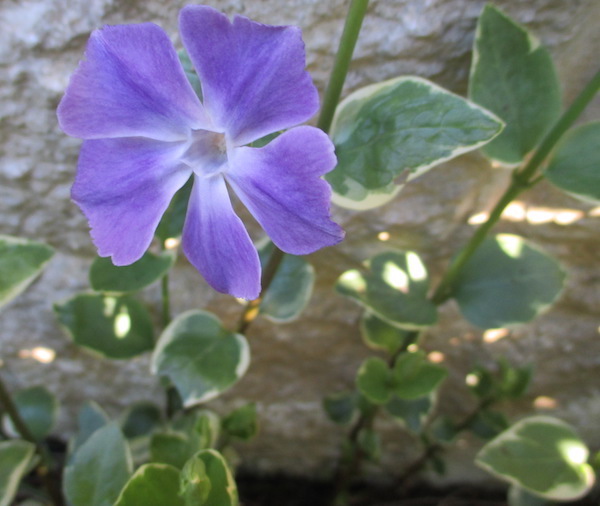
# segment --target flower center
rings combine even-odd
[[[188,166],[199,176],[211,176],[222,171],[227,163],[227,151],[225,135],[221,133],[205,130],[192,130],[186,147],[187,148],[181,159]]]

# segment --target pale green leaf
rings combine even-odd
[[[469,87],[469,98],[493,112],[507,124],[499,136],[483,148],[484,153],[491,158],[507,164],[517,164],[534,148],[557,119],[561,109],[561,91],[550,53],[523,27],[519,25],[492,5],[487,5],[480,16],[475,39]]]
[[[398,192],[393,183],[402,174],[407,182],[422,174],[432,167],[459,155],[482,146],[500,132],[502,125],[497,118],[480,107],[423,79],[414,77],[399,77],[387,81],[366,86],[351,94],[338,106],[331,130],[332,139],[335,145],[338,164],[335,170],[325,176],[333,187],[335,203],[357,209],[366,209],[384,204]]]
[[[45,244],[15,237],[0,235],[0,308],[24,291],[31,282],[37,277],[54,254],[54,250]]]
[[[476,463],[490,473],[501,479],[547,499],[562,501],[571,501],[584,496],[592,488],[595,478],[593,470],[586,462],[590,451],[569,425],[555,418],[544,416],[534,416],[520,421],[501,434],[484,446],[477,456]]]
[[[0,441],[0,506],[10,506],[17,491],[20,481],[27,472],[31,461],[35,452],[35,446],[31,443],[19,440]]]
[[[183,498],[179,495],[180,477],[179,470],[175,467],[163,464],[146,464],[139,468],[131,477],[123,489],[114,506],[186,506]]]
[[[168,376],[177,388],[186,407],[205,402],[217,396],[235,384],[245,372],[249,363],[249,347],[244,336],[227,331],[215,316],[205,311],[190,311],[180,315],[165,329],[156,346],[152,359],[152,373]]]
[[[223,456],[215,450],[204,450],[199,452],[187,462],[182,472],[182,490],[186,498],[186,506],[235,506],[239,505],[236,485],[232,474]],[[194,501],[194,497],[200,497],[205,502]],[[205,486],[207,480],[210,486]]]
[[[486,239],[464,266],[460,272],[454,284],[453,295],[456,299],[464,316],[472,323],[482,328],[498,328],[514,324],[528,322],[547,308],[556,300],[562,289],[565,275],[557,262],[518,236],[502,234],[492,238]]]
[[[398,328],[388,323],[367,310],[364,313],[360,324],[361,334],[366,345],[373,349],[385,351],[391,355],[397,352],[400,348],[404,346],[406,341],[413,334],[409,331]]]
[[[594,202],[600,202],[600,122],[593,122],[575,128],[569,131],[561,140],[553,153],[547,168],[544,174],[549,181],[561,189],[577,197]]]

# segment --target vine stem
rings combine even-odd
[[[453,285],[461,270],[483,241],[492,227],[498,222],[505,208],[523,191],[531,187],[544,177],[534,178],[538,169],[567,130],[572,125],[595,95],[600,88],[600,71],[598,71],[579,94],[543,139],[539,146],[522,170],[516,169],[513,174],[511,183],[493,209],[485,223],[479,227],[466,245],[453,260],[437,288],[431,298],[432,302],[438,305],[450,298]]]
[[[47,491],[50,498],[55,506],[62,506],[64,503],[60,489],[56,486],[56,482],[50,474],[52,467],[51,459],[46,450],[31,432],[20,415],[16,406],[2,379],[0,377],[0,402],[17,431],[23,439],[33,444],[37,453],[40,458],[40,463],[36,469],[38,475],[42,481]]]
[[[342,90],[358,37],[367,8],[369,0],[352,0],[348,12],[332,72],[325,93],[317,126],[327,134],[329,131]],[[237,323],[236,332],[244,334],[260,312],[260,305],[265,294],[274,278],[284,256],[284,252],[275,246],[269,258],[261,279],[261,294],[257,299],[247,302]]]

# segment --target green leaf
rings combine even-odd
[[[432,167],[459,155],[482,146],[500,132],[502,124],[496,117],[478,106],[423,79],[412,77],[399,77],[383,82],[370,85],[360,89],[350,95],[338,106],[331,130],[332,139],[335,145],[338,162],[336,169],[325,176],[332,186],[334,193],[333,201],[337,204],[357,209],[366,209],[381,205],[391,199],[397,191],[393,182],[401,174],[409,181],[422,174]]]
[[[37,277],[54,254],[54,250],[45,244],[15,237],[0,235],[0,308],[24,291],[31,282]]]
[[[156,236],[163,242],[171,238],[177,238],[181,236],[193,183],[193,177],[191,177],[182,188],[176,192],[169,206],[163,215],[155,233]]]
[[[186,50],[182,49],[177,52],[181,64],[188,79],[194,90],[198,96],[202,101],[202,92],[201,83],[191,60]]]
[[[360,324],[361,334],[366,345],[372,349],[385,351],[391,355],[395,354],[399,349],[405,346],[407,340],[411,337],[412,333],[406,330],[398,328],[388,323],[367,310],[364,313]]]
[[[192,454],[199,450],[211,448],[215,446],[220,436],[221,424],[221,420],[217,414],[207,409],[196,409],[175,418],[172,423],[173,430],[179,431],[185,433],[190,440],[191,445],[194,447]]]
[[[422,350],[415,352],[407,352],[400,355],[396,360],[393,371],[393,391],[400,399],[416,399],[431,394],[447,376],[447,370],[440,366],[432,363],[427,360],[426,355]]]
[[[457,301],[464,316],[472,323],[482,328],[497,328],[530,321],[553,303],[561,292],[565,275],[556,261],[528,243],[519,236],[504,234],[486,239],[464,266],[454,283],[453,294]]]
[[[122,491],[114,506],[186,506],[183,498],[179,495],[180,475],[179,470],[172,466],[161,464],[146,464],[139,468],[129,480]]]
[[[343,392],[326,396],[323,401],[323,406],[326,413],[330,420],[339,425],[347,425],[351,423],[357,414],[357,400],[355,392]]]
[[[222,429],[228,434],[239,439],[247,441],[255,437],[258,432],[258,421],[255,403],[249,403],[233,411],[222,420]]]
[[[0,441],[0,506],[10,506],[17,491],[20,481],[27,472],[31,461],[35,452],[35,446],[31,443],[19,440]]]
[[[314,284],[315,276],[314,269],[311,264],[301,257],[285,254],[278,268],[274,278],[263,299],[260,306],[261,314],[275,322],[288,322],[297,318],[302,312],[310,300]],[[264,269],[273,250],[273,244],[269,241],[258,249],[263,270]]]
[[[102,427],[108,424],[110,420],[108,416],[102,408],[98,404],[93,401],[86,401],[80,409],[78,415],[78,431],[71,447],[71,452],[74,452],[78,448],[95,432]]]
[[[428,416],[433,406],[433,402],[429,396],[420,397],[415,399],[402,399],[394,395],[391,399],[385,406],[386,411],[395,419],[409,430],[415,433],[420,433],[424,423]]]
[[[454,441],[460,430],[453,421],[452,419],[447,416],[437,416],[431,425],[430,434],[438,441],[446,443],[450,443]]]
[[[91,265],[89,276],[92,288],[97,291],[114,293],[125,292],[132,292],[137,291],[157,281],[165,275],[173,265],[175,259],[175,255],[170,253],[164,253],[160,255],[156,255],[150,252],[146,252],[140,259],[131,265],[123,266],[115,266],[110,258],[97,257]]]
[[[466,377],[466,383],[473,394],[480,399],[484,399],[490,397],[496,397],[498,393],[497,390],[497,382],[492,373],[484,367],[477,365]]]
[[[154,463],[168,464],[179,469],[181,469],[193,454],[199,450],[198,446],[194,445],[190,438],[184,434],[175,432],[169,433],[156,433],[152,435],[150,443],[150,461]]]
[[[71,506],[112,506],[117,498],[132,472],[132,460],[128,446],[117,424],[113,422],[97,430],[75,453],[69,465],[65,468],[64,481],[63,485],[65,494]]]
[[[592,122],[572,129],[565,134],[555,149],[544,174],[549,181],[561,189],[577,197],[594,202],[600,202],[600,151],[598,147],[600,136],[600,122]]]
[[[498,115],[506,124],[505,130],[482,150],[491,158],[507,164],[517,164],[536,146],[546,132],[558,118],[561,106],[560,87],[550,54],[526,29],[516,23],[492,5],[487,5],[480,16],[475,39],[469,87],[469,98]]]
[[[509,427],[508,421],[506,417],[503,413],[486,409],[485,409],[478,412],[471,421],[468,428],[477,436],[485,440],[491,439]]]
[[[531,365],[527,365],[521,368],[511,366],[505,359],[500,359],[499,363],[501,371],[500,393],[504,396],[515,399],[522,397],[526,392],[530,384],[533,372]]]
[[[38,440],[44,439],[50,432],[55,425],[58,414],[59,406],[56,397],[44,387],[37,386],[20,390],[13,398],[16,408],[25,424],[33,436]],[[18,437],[18,432],[7,414],[3,414],[3,424],[7,431],[12,434]]]
[[[238,500],[236,485],[230,470],[223,456],[215,450],[202,450],[187,462],[182,472],[181,489],[186,498],[186,506],[238,506]],[[210,486],[206,487],[206,481]]]
[[[417,254],[413,252],[388,252],[377,255],[364,263],[368,271],[352,270],[346,271],[339,279],[336,285],[336,290],[343,295],[351,298],[362,305],[378,317],[399,328],[415,330],[432,325],[436,322],[437,316],[436,306],[427,299],[429,284],[427,272],[422,262]]]
[[[126,438],[133,438],[149,434],[157,427],[161,425],[162,421],[162,414],[160,408],[153,403],[143,401],[132,405],[124,414],[122,424],[122,431]]]
[[[113,359],[125,359],[134,357],[154,348],[153,326],[148,311],[136,300],[128,296],[113,296],[98,294],[87,294],[83,293],[75,296],[62,304],[56,304],[54,308],[57,319],[64,327],[67,333],[77,345],[84,347],[102,356]]]
[[[557,419],[545,416],[534,416],[520,421],[485,445],[477,456],[476,461],[478,465],[498,478],[523,488],[532,493],[551,500],[566,501],[574,500],[584,496],[594,484],[594,472],[586,462],[589,453],[587,447],[569,425]]]
[[[244,336],[227,331],[216,317],[210,313],[202,311],[189,311],[179,316],[165,329],[156,346],[152,359],[152,373],[168,376],[175,385],[181,396],[185,407],[189,407],[214,398],[232,386],[244,375],[249,363],[249,347]]]
[[[392,393],[392,373],[387,363],[381,359],[376,357],[370,357],[364,361],[359,370],[357,376],[357,386],[359,390],[367,399],[375,404],[385,404],[390,400]]]

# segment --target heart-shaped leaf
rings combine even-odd
[[[142,304],[128,296],[112,296],[100,294],[79,294],[65,302],[54,306],[55,313],[59,321],[76,344],[108,358],[117,359],[126,359],[136,356],[152,349],[154,345],[153,328],[149,313]]]
[[[125,486],[117,500],[114,506],[189,506],[179,494],[180,478],[180,473],[178,469],[172,466],[163,464],[146,464],[139,468],[131,477]]]
[[[427,272],[417,253],[388,252],[377,255],[365,263],[366,271],[354,270],[346,271],[339,279],[336,286],[338,292],[357,301],[378,317],[397,327],[412,330],[419,329],[434,324],[437,318],[436,306],[428,300],[427,296],[429,285]]]
[[[544,416],[534,416],[520,421],[485,445],[477,456],[476,463],[482,468],[501,479],[547,499],[562,501],[571,501],[586,495],[593,485],[595,477],[593,469],[586,463],[589,452],[587,447],[569,425],[555,418]]]
[[[152,373],[168,376],[177,388],[186,407],[205,402],[219,395],[232,386],[245,372],[249,363],[249,347],[244,336],[227,331],[213,314],[203,311],[190,311],[179,316],[165,329],[156,346],[152,359]]]
[[[181,473],[181,491],[188,503],[194,505],[235,506],[239,505],[236,485],[231,472],[223,456],[215,450],[204,450],[199,452],[187,462]],[[196,500],[199,496],[204,502]]]
[[[0,235],[0,308],[24,291],[27,287],[39,274],[54,254],[54,250],[45,244],[15,237]]]
[[[415,352],[406,352],[401,354],[397,359],[394,365],[393,372],[393,391],[395,395],[402,399],[415,399],[432,394],[434,391],[445,378],[447,374],[447,370],[440,366],[432,363],[427,360],[426,355],[422,350]]]
[[[370,357],[364,361],[359,370],[357,376],[357,386],[360,392],[370,401],[375,404],[384,404],[388,402],[392,395],[392,372],[387,363],[378,357]]]
[[[401,174],[409,181],[436,165],[483,145],[499,133],[502,127],[501,121],[484,109],[423,79],[414,77],[399,77],[388,81],[367,86],[351,94],[338,106],[331,130],[332,139],[335,145],[338,164],[335,170],[326,175],[334,191],[333,201],[338,205],[359,209],[366,209],[387,203],[399,190],[393,182]]]
[[[600,149],[598,149],[598,139],[600,139],[600,122],[592,122],[572,129],[564,136],[556,147],[545,173],[546,178],[552,183],[561,189],[585,200],[590,200],[594,202],[600,202]]]
[[[557,262],[518,236],[503,234],[485,240],[461,270],[454,284],[453,295],[456,299],[464,316],[472,323],[483,328],[499,328],[509,325],[528,322],[551,305],[561,292],[565,275]]]
[[[561,106],[560,86],[550,54],[526,29],[519,25],[495,7],[489,3],[484,9],[479,19],[474,45],[469,90],[469,98],[493,112],[507,124],[499,136],[483,148],[484,153],[491,158],[507,164],[518,164],[536,146],[546,132],[558,118]]]

